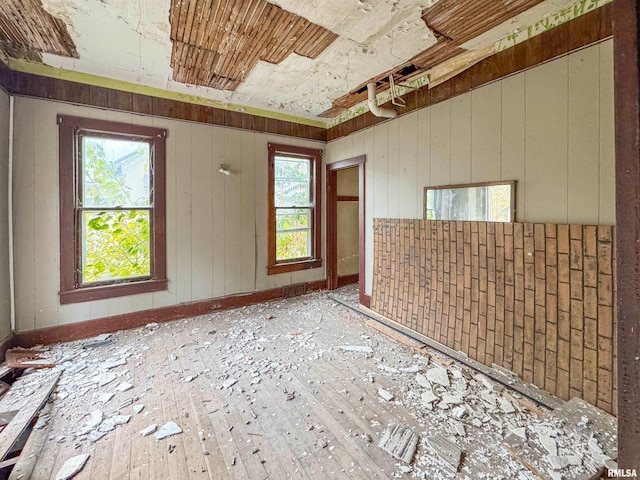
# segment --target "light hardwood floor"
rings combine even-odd
[[[466,452],[458,475],[430,449],[425,437],[438,432],[451,438],[449,411],[437,408],[430,412],[421,401],[415,371],[403,373],[402,368],[428,369],[429,356],[421,355],[365,325],[363,317],[330,300],[324,292],[160,325],[155,330],[146,328],[114,333],[112,344],[83,350],[83,341],[51,346],[48,356],[65,368],[52,403],[45,440],[31,477],[36,480],[53,479],[67,459],[87,452],[91,457],[75,479],[124,479],[304,479],[469,478],[519,478],[523,466],[511,460],[499,441],[510,424],[527,424],[531,414],[523,411],[504,419],[481,412],[485,422],[478,428],[466,419],[467,436],[454,439]],[[421,436],[410,474],[401,471],[403,464],[377,445],[388,423],[402,424]],[[79,431],[88,414],[99,408],[107,419],[115,414],[133,415],[128,423],[117,426],[94,444]],[[138,433],[151,424],[161,425],[174,420],[184,432],[160,441]],[[343,345],[371,346],[373,354],[350,352],[339,349]],[[100,387],[97,376],[115,372],[117,379]],[[387,403],[378,396],[379,387],[394,393],[396,399]],[[118,409],[126,400],[145,405],[143,412],[135,414],[131,405]],[[104,362],[126,358],[126,364],[107,370]],[[105,405],[98,401],[98,394],[116,393]],[[0,403],[1,410],[11,407],[12,391]],[[115,388],[124,381],[134,386],[123,393]],[[33,372],[23,378],[33,380],[47,372]],[[473,387],[472,372],[460,367]],[[238,379],[234,385],[224,388],[229,379]],[[481,402],[469,401],[478,410]]]

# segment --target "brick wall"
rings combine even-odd
[[[517,223],[513,224],[387,219],[374,219],[374,269],[371,309],[385,316],[488,365],[494,363],[514,371],[525,381],[530,382],[563,399],[578,396],[615,415],[616,407],[615,363],[614,272],[614,226]]]

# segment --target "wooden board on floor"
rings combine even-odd
[[[46,384],[41,386],[41,388],[33,394],[34,396],[26,406],[20,409],[18,413],[0,433],[0,459],[4,460],[7,455],[22,433],[40,410],[55,387],[59,379],[62,372],[60,371],[51,376]]]

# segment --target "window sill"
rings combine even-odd
[[[153,279],[151,280],[139,281],[128,283],[124,283],[91,287],[84,287],[72,290],[64,291],[59,292],[60,304],[70,304],[112,298],[130,295],[160,291],[167,289],[168,279]]]
[[[308,259],[310,260],[296,261],[276,264],[274,265],[270,265],[267,267],[268,271],[268,275],[297,271],[309,269],[318,268],[322,266],[322,259]]]

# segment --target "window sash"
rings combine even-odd
[[[62,115],[57,116],[59,130],[60,230],[60,303],[65,304],[116,297],[120,296],[166,290],[168,283],[166,277],[166,217],[165,194],[166,130],[152,127]],[[149,181],[149,204],[128,206],[120,205],[91,206],[82,204],[82,136],[149,143],[148,169],[137,183],[146,186]],[[144,227],[149,227],[149,243],[144,242],[140,248],[148,249],[149,269],[143,268],[144,275],[131,274],[127,277],[94,282],[86,280],[82,275],[83,253],[83,240],[82,217],[87,212],[123,212],[146,211]],[[146,188],[142,197],[146,199]]]
[[[78,230],[79,250],[77,271],[79,284],[84,287],[100,285],[108,285],[114,283],[130,282],[138,280],[150,279],[153,271],[152,239],[153,227],[152,223],[153,213],[153,208],[136,208],[132,209],[118,208],[97,209],[93,208],[78,208],[77,212],[76,223]],[[142,259],[145,263],[148,262],[148,272],[123,276],[114,276],[108,279],[87,280],[86,277],[90,276],[87,270],[91,265],[96,270],[95,265],[88,263],[89,247],[87,214],[92,213],[99,214],[109,212],[125,214],[129,212],[147,212],[146,221],[149,231],[149,237],[144,245],[129,245],[128,249],[141,248],[147,252],[147,258]],[[110,261],[116,258],[123,262],[132,260],[138,252],[132,251],[126,252],[122,249],[127,249],[127,245],[115,244],[109,244],[109,255],[105,255],[105,261],[101,262],[105,265],[109,265]],[[129,267],[133,269],[145,268],[132,265]],[[96,233],[96,244],[100,239]],[[109,230],[107,225],[103,230]],[[139,236],[134,233],[140,240]]]
[[[270,144],[269,151],[269,253],[268,270],[269,274],[321,266],[320,253],[320,216],[319,212],[320,188],[320,171],[321,159],[319,150]],[[283,175],[283,169],[278,165],[279,161],[309,162],[305,169],[308,179],[296,178],[295,174],[300,172],[293,171],[291,176]],[[280,222],[288,211],[293,215],[304,213],[306,217],[305,223],[291,222],[285,229]],[[298,195],[292,193],[293,201],[286,197],[282,198],[278,197],[278,190],[284,186],[296,189],[295,183],[303,185],[298,187]],[[298,243],[292,242],[291,237],[297,237]]]
[[[153,208],[154,200],[154,176],[153,172],[154,168],[154,155],[153,140],[147,138],[123,135],[115,133],[102,133],[79,131],[76,135],[76,183],[76,207],[98,208],[117,207],[129,208],[140,207]],[[147,186],[149,191],[147,200],[144,205],[137,205],[133,202],[129,203],[96,205],[91,204],[85,197],[86,172],[85,145],[85,140],[92,138],[107,140],[124,141],[146,144],[148,149],[148,157],[146,161],[148,165],[148,175]]]

